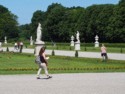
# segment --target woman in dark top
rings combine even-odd
[[[37,79],[40,79],[40,74],[42,69],[44,69],[45,73],[48,78],[52,78],[52,76],[49,76],[47,68],[48,64],[47,59],[49,59],[49,57],[46,57],[45,54],[45,48],[43,46],[40,50],[39,54],[41,62],[39,65],[39,69],[37,73]]]

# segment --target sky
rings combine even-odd
[[[71,7],[75,6],[76,7],[78,6],[83,7],[85,8],[94,4],[118,4],[119,0],[0,0],[0,5],[2,5],[7,8],[8,8],[9,11],[12,11],[10,12],[18,16],[18,21],[19,25],[27,24],[31,23],[31,19],[33,15],[34,12],[38,10],[45,11],[47,10],[48,6],[52,4],[53,3],[58,3],[64,6],[65,7]]]

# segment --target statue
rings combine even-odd
[[[30,41],[32,41],[32,35],[30,38]]]
[[[41,24],[39,22],[37,29],[37,37],[36,42],[41,42],[42,32],[41,33],[42,27],[41,29]]]
[[[32,35],[30,38],[30,45],[33,45]]]
[[[75,43],[75,50],[80,50],[80,41],[79,37],[80,35],[78,30],[76,34],[76,39],[77,41]]]
[[[44,47],[45,44],[44,41],[41,40],[42,36],[42,31],[41,33],[42,30],[41,25],[42,24],[38,23],[37,32],[36,36],[37,34],[37,36],[35,44],[36,46],[34,50],[35,54],[35,56],[39,55],[39,52],[42,47]],[[32,40],[32,37],[29,38]]]
[[[78,42],[80,42],[79,37],[79,31],[77,31],[76,36],[77,43]]]

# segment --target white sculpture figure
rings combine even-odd
[[[30,45],[33,45],[32,35],[30,38]]]
[[[42,27],[41,29],[41,24],[39,22],[37,29],[37,37],[36,42],[41,42],[42,32],[41,33]]]
[[[95,37],[95,47],[99,47],[99,43],[98,40],[99,38],[97,34]]]
[[[5,42],[3,43],[7,44],[7,37],[5,36],[4,40],[5,38]]]
[[[30,41],[32,41],[32,35],[30,38]]]
[[[76,36],[77,42],[80,42],[79,37],[79,31],[77,31]]]
[[[75,50],[80,50],[80,43],[79,34],[80,36],[79,31],[77,31],[76,35],[76,39],[77,41],[75,43]]]

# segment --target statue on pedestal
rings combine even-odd
[[[37,37],[36,42],[43,42],[41,41],[42,35],[42,31],[41,33],[42,27],[41,29],[41,24],[39,22],[37,29]]]
[[[41,29],[42,31],[41,24],[39,22],[37,29],[37,35],[36,33],[37,36],[35,44],[36,46],[34,50],[35,50],[35,54],[36,56],[39,55],[39,52],[42,46],[43,47],[45,45],[44,41],[41,40],[42,36],[42,32]]]

